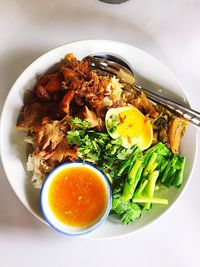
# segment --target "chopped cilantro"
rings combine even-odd
[[[70,123],[73,127],[74,126],[81,128],[90,128],[91,127],[91,123],[87,121],[84,121],[77,117],[73,118],[75,119],[71,119]]]
[[[74,144],[80,145],[81,143],[80,131],[76,130],[70,130],[72,131],[68,131],[67,135],[67,139],[70,145],[76,145]]]
[[[119,123],[119,119],[117,115],[112,115],[111,120],[108,121],[108,125],[106,126],[108,126],[108,130],[110,133],[114,133],[116,130],[117,126]]]

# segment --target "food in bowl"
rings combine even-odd
[[[94,165],[78,162],[74,163],[64,163],[55,168],[46,178],[41,190],[41,208],[48,223],[57,230],[65,234],[76,235],[84,234],[90,232],[100,226],[108,216],[111,206],[111,192],[109,183],[105,175],[93,166]]]
[[[78,160],[84,162],[90,162],[105,174],[110,181],[112,188],[112,213],[116,213],[122,223],[127,224],[139,218],[144,211],[150,210],[152,205],[168,205],[168,200],[162,197],[162,187],[181,187],[184,178],[185,156],[180,154],[179,150],[181,139],[187,124],[186,120],[170,112],[160,105],[150,102],[144,93],[139,93],[133,87],[119,81],[117,77],[104,76],[91,70],[86,60],[78,61],[73,54],[69,54],[62,61],[57,69],[43,76],[39,77],[28,99],[25,103],[17,123],[17,128],[28,132],[26,141],[32,144],[34,150],[28,157],[28,170],[33,173],[32,183],[35,187],[40,188],[51,171],[64,162],[74,162]]]

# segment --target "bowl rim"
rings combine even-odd
[[[20,80],[36,63],[52,53],[69,45],[78,43],[80,45],[85,43],[98,42],[105,42],[110,44],[111,46],[115,44],[120,44],[139,51],[161,65],[170,76],[172,76],[177,85],[181,91],[182,95],[182,99],[185,100],[187,105],[190,106],[190,104],[186,93],[182,85],[171,70],[163,63],[155,57],[148,52],[131,44],[115,40],[101,39],[81,39],[66,43],[60,45],[48,50],[44,53],[38,57],[30,64],[23,71],[14,82],[9,91],[6,97],[2,110],[0,120],[0,144],[4,143],[3,142],[3,123],[5,115],[7,105],[11,94],[16,85]],[[196,126],[195,129],[195,143],[196,145],[194,153],[194,160],[186,182],[182,188],[181,192],[176,198],[174,202],[169,205],[167,209],[160,214],[153,220],[145,225],[143,225],[139,228],[135,229],[130,232],[108,237],[95,237],[85,236],[82,238],[93,239],[108,239],[119,238],[132,235],[141,230],[146,228],[156,221],[161,218],[169,212],[175,204],[183,195],[188,185],[194,171],[196,163],[197,158],[198,146],[198,136]],[[9,177],[7,169],[5,167],[5,161],[3,153],[2,145],[0,145],[0,156],[4,172],[11,187],[14,192],[18,198],[21,202],[31,214],[41,222],[47,225],[49,225],[44,219],[34,212],[30,207],[27,202],[26,204],[16,191]]]

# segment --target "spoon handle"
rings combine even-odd
[[[157,104],[161,104],[167,108],[177,113],[196,126],[200,127],[200,112],[194,110],[186,107],[173,100],[166,98],[168,97],[161,96],[149,90],[144,88],[137,84],[135,84],[134,87],[140,91],[144,91],[144,92],[149,99],[157,103]]]

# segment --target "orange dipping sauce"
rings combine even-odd
[[[52,211],[59,221],[67,225],[75,227],[83,227],[88,226],[96,222],[101,216],[105,212],[108,197],[106,187],[100,176],[94,171],[86,167],[67,167],[67,168],[58,173],[54,178],[50,186],[48,195],[48,199],[50,207]]]

